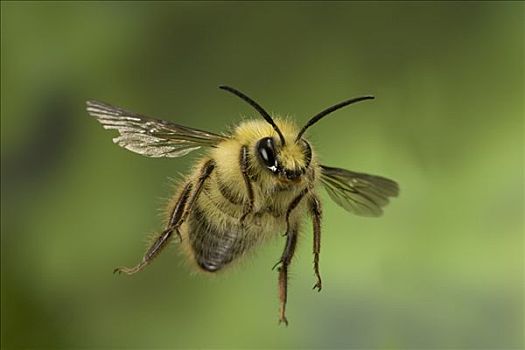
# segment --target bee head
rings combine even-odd
[[[301,137],[308,128],[327,115],[341,108],[357,102],[375,98],[372,96],[363,96],[346,100],[330,107],[322,111],[310,119],[297,134],[289,135],[289,132],[286,133],[287,138],[268,113],[255,101],[241,92],[229,86],[220,86],[220,88],[236,95],[245,101],[258,111],[261,115],[272,127],[278,138],[270,136],[266,136],[258,140],[256,147],[257,158],[261,165],[266,168],[272,173],[282,179],[292,181],[299,179],[306,171],[310,165],[312,157],[312,150],[308,142]]]
[[[271,137],[264,137],[257,142],[256,147],[257,158],[260,164],[274,174],[285,180],[294,181],[300,178],[306,171],[310,165],[312,157],[312,151],[308,142],[302,139],[298,142],[287,143],[283,144]]]

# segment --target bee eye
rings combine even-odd
[[[257,145],[257,149],[259,157],[266,166],[273,172],[277,171],[277,166],[275,156],[275,151],[273,139],[269,137],[260,140]]]

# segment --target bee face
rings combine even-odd
[[[280,179],[288,181],[297,181],[303,175],[310,166],[312,155],[312,151],[308,142],[303,139],[282,145],[272,137],[264,137],[257,142],[256,147],[257,158],[260,164],[270,172]]]

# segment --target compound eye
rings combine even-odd
[[[275,151],[273,139],[269,137],[260,140],[257,145],[257,150],[260,158],[267,167],[272,171],[277,170],[275,155]]]

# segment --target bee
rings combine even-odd
[[[149,265],[176,236],[189,260],[201,270],[210,273],[217,273],[245,256],[261,243],[280,234],[284,236],[285,244],[282,254],[277,263],[279,295],[279,322],[287,325],[286,310],[289,267],[293,257],[304,217],[308,215],[311,219],[313,230],[313,270],[316,279],[314,289],[321,290],[322,284],[319,266],[322,209],[318,193],[319,187],[324,187],[333,201],[351,213],[366,216],[379,216],[391,197],[398,196],[399,188],[396,182],[383,177],[322,165],[317,158],[315,151],[304,135],[310,127],[329,114],[348,105],[375,98],[371,96],[363,96],[346,100],[327,108],[313,117],[300,129],[289,119],[274,118],[255,101],[237,89],[227,86],[219,87],[237,96],[253,107],[263,118],[242,121],[229,133],[219,134],[179,125],[170,121],[155,119],[98,101],[87,101],[87,112],[98,120],[105,129],[117,130],[120,135],[113,139],[114,143],[133,152],[149,157],[177,158],[202,148],[207,152],[196,163],[194,169],[182,182],[168,207],[168,216],[164,229],[153,241],[138,264],[133,267],[117,267],[115,272],[133,275]]]

